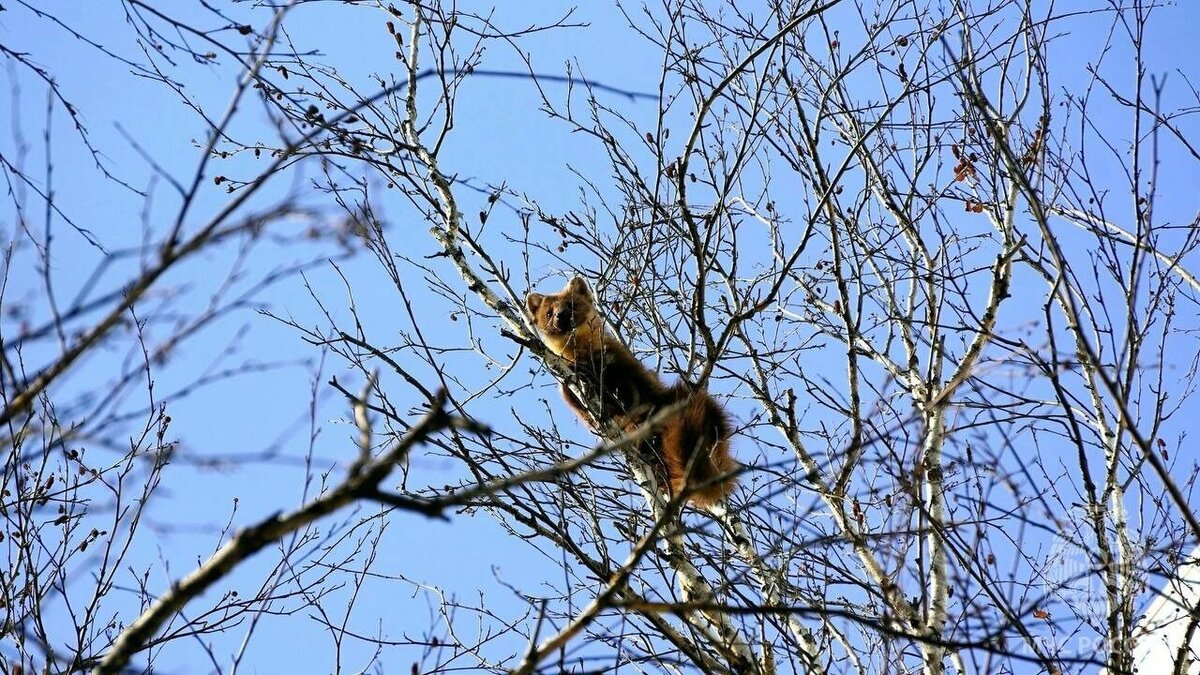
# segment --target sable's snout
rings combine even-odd
[[[575,312],[572,304],[565,304],[556,309],[554,319],[557,330],[564,333],[573,330],[575,326]]]

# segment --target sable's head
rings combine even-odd
[[[602,329],[587,282],[578,276],[571,279],[563,290],[558,293],[546,295],[530,291],[526,298],[526,306],[546,344],[557,355],[571,359],[573,349],[587,349],[592,338]]]

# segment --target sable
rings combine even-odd
[[[683,402],[682,409],[663,424],[660,432],[650,437],[639,449],[655,471],[656,478],[671,497],[691,488],[688,499],[696,506],[706,508],[725,500],[737,483],[733,473],[738,465],[730,455],[729,440],[732,430],[726,411],[705,390],[693,390],[682,381],[667,387],[605,328],[588,285],[581,277],[574,277],[560,293],[545,295],[531,291],[526,298],[526,305],[547,347],[570,364],[572,372],[586,390],[596,392],[601,406],[597,414],[601,423],[614,422],[627,433],[632,432],[660,408]],[[591,424],[590,412],[565,384],[562,393],[569,406],[586,422]]]

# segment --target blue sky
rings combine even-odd
[[[155,375],[161,392],[195,378],[233,339],[239,348],[230,362],[281,363],[281,367],[211,385],[172,405],[173,427],[186,452],[199,459],[253,454],[281,439],[287,463],[226,461],[214,468],[173,467],[151,518],[171,530],[141,542],[132,555],[133,567],[152,566],[151,583],[162,587],[211,552],[237,498],[236,524],[244,524],[301,502],[308,432],[307,403],[316,377],[320,391],[314,456],[318,474],[351,455],[354,436],[343,401],[324,384],[333,375],[355,390],[361,380],[333,359],[317,370],[320,356],[293,331],[248,309],[217,323]],[[138,244],[143,216],[153,222],[173,214],[179,203],[117,127],[123,127],[155,162],[182,181],[191,177],[205,129],[173,92],[111,59],[18,4],[0,14],[0,41],[13,50],[33,52],[76,105],[105,166],[136,190],[153,190],[149,208],[144,197],[103,180],[60,107],[53,111],[54,186],[60,208],[114,250]],[[419,583],[433,583],[470,601],[482,588],[498,614],[520,616],[525,606],[505,585],[535,589],[557,571],[542,563],[542,554],[507,535],[488,517],[455,516],[448,523],[395,514],[389,518],[379,571],[404,574],[414,584],[374,582],[362,603],[363,629],[374,627],[369,617],[382,616],[388,634],[423,631],[429,619]],[[458,101],[458,124],[442,162],[461,182],[480,187],[502,183],[532,194],[553,211],[578,205],[580,186],[570,167],[602,180],[608,172],[598,147],[540,114],[535,89],[521,81],[480,77],[470,80]],[[538,72],[564,74],[567,62],[590,79],[634,91],[655,92],[661,57],[653,46],[631,35],[621,14],[607,3],[588,3],[573,9],[571,20],[588,26],[534,34],[523,42]],[[299,47],[316,49],[349,79],[362,84],[372,73],[390,71],[392,44],[376,11],[333,3],[309,3],[289,17],[289,35]],[[267,618],[253,647],[261,653],[257,672],[329,670],[324,629],[316,622],[295,617]],[[367,333],[382,344],[409,327],[394,293],[373,259],[361,256],[338,264],[351,285]],[[54,2],[46,4],[74,29],[133,61],[143,61],[119,4]],[[45,147],[40,138],[46,107],[46,89],[21,68],[7,70],[20,85],[20,99],[6,108],[0,148],[10,154],[18,128],[29,143],[28,166],[42,167]],[[305,283],[324,299],[344,296],[341,277],[331,265],[317,262],[304,279],[292,278],[263,295],[276,313],[313,326],[321,319]],[[1159,72],[1169,72],[1200,27],[1200,12],[1188,5],[1166,8],[1146,49]],[[235,66],[223,57],[214,65],[180,61],[175,75],[187,84],[186,95],[207,110],[221,110],[228,103]],[[55,288],[67,298],[99,255],[82,237],[57,224]],[[195,261],[168,280],[189,287],[184,303],[198,307],[235,261],[232,250]],[[425,224],[399,205],[387,211],[392,247],[417,257],[436,251]],[[497,25],[514,30],[567,13],[569,4],[541,2],[499,4],[492,17]],[[252,161],[236,159],[209,167],[192,217],[196,223],[223,203],[227,194],[210,179],[252,169]],[[463,336],[436,297],[417,297],[420,320],[439,340],[462,345]],[[477,402],[471,410],[481,420],[542,419],[528,398]],[[589,443],[592,437],[560,407],[548,376],[525,375],[578,442]],[[125,352],[114,351],[87,360],[64,389],[92,387]],[[292,244],[267,247],[267,256],[254,260],[255,269],[324,256],[318,248]],[[411,460],[411,471],[432,485],[454,472],[447,461],[419,453]],[[1086,63],[1098,43],[1066,34],[1054,55],[1064,62]],[[249,137],[272,134],[255,102],[247,101],[233,129]],[[604,101],[635,119],[654,120],[655,103],[612,95]],[[264,553],[229,583],[248,594],[274,558]],[[272,185],[266,196],[309,191],[310,166]],[[1163,192],[1184,195],[1197,178],[1194,170],[1162,173]],[[10,279],[9,298],[37,297],[37,278],[20,274]],[[520,70],[515,54],[495,47],[486,54],[487,68]],[[1193,216],[1197,205],[1182,199],[1161,206],[1182,221]],[[538,277],[567,272],[548,260],[534,260],[530,272]],[[187,672],[198,652],[169,656],[162,664]],[[258,26],[266,16],[243,3],[231,10]],[[1100,15],[1073,23],[1080,32],[1107,23]],[[332,517],[321,531],[376,507]],[[137,262],[112,270],[112,284],[133,270]],[[310,222],[284,223],[284,231],[301,232]],[[1096,4],[1057,3],[1063,13]],[[226,649],[230,654],[243,633],[234,630]],[[6,235],[14,227],[11,213],[0,221]],[[548,93],[561,97],[565,89],[548,84]],[[403,386],[385,375],[384,386]],[[538,369],[530,358],[520,368]],[[1070,66],[1056,72],[1070,79]],[[1067,91],[1075,82],[1054,83]]]

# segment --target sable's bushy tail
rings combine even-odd
[[[706,508],[724,500],[734,489],[737,480],[730,474],[738,467],[730,454],[729,443],[732,427],[723,409],[705,391],[691,391],[682,383],[674,385],[670,392],[672,401],[687,401],[686,405],[676,418],[663,427],[662,448],[672,496],[679,495],[688,485],[697,488],[690,495],[690,500],[698,506]]]

